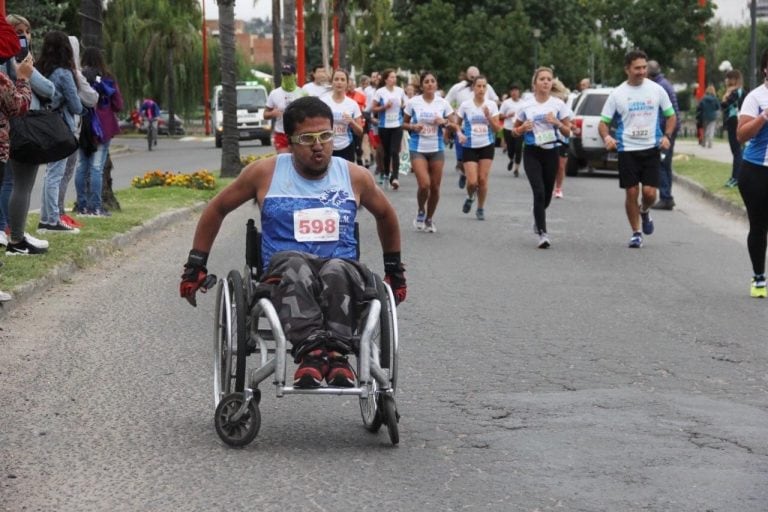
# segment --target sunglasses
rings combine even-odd
[[[323,144],[331,142],[334,137],[334,132],[329,130],[327,131],[315,132],[311,132],[294,135],[290,137],[291,142],[306,146],[310,146],[318,143]]]

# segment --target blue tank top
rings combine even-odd
[[[263,266],[267,268],[273,254],[280,251],[292,250],[310,253],[325,258],[335,258],[356,259],[356,242],[354,230],[357,208],[356,200],[351,183],[347,160],[332,156],[326,176],[318,180],[311,180],[300,176],[293,166],[291,154],[282,154],[277,156],[273,178],[261,207],[262,251]]]

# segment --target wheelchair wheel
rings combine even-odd
[[[397,412],[395,401],[393,396],[386,394],[382,394],[380,397],[380,414],[383,420],[386,424],[391,443],[396,446],[399,442],[399,428],[398,430],[399,415]]]
[[[214,396],[215,406],[226,395],[232,392],[241,392],[244,388],[246,364],[247,331],[246,326],[246,318],[248,314],[244,284],[239,272],[233,270],[228,273],[226,281],[220,284],[217,295],[217,308],[215,324],[214,355]]]
[[[359,401],[360,403],[361,414],[364,426],[368,431],[374,433],[378,432],[381,427],[383,422],[379,405],[379,400],[378,383],[373,380],[372,387],[372,392],[368,397],[364,398],[361,397]]]
[[[240,392],[225,395],[217,406],[214,419],[216,431],[223,442],[230,446],[237,447],[242,447],[253,441],[259,431],[261,419],[256,399],[250,400],[247,409],[239,419],[233,419],[242,406],[244,399],[244,394]]]

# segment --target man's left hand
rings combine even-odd
[[[385,274],[384,281],[388,283],[392,289],[396,305],[398,305],[406,299],[407,293],[407,288],[406,279],[404,275],[405,270],[403,265],[400,260],[400,253],[389,253],[384,255]]]

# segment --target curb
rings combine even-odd
[[[746,208],[742,206],[738,206],[727,200],[717,196],[698,183],[684,176],[673,173],[673,182],[682,186],[724,212],[728,214],[743,218],[747,218]]]
[[[184,220],[192,214],[201,210],[208,203],[200,202],[191,206],[167,211],[124,233],[117,234],[109,240],[101,241],[86,248],[86,255],[83,261],[77,262],[73,260],[64,262],[54,268],[45,275],[37,279],[22,284],[11,290],[13,297],[11,301],[0,303],[0,319],[5,317],[15,308],[23,304],[57,284],[68,281],[72,275],[82,269],[90,267],[93,263],[111,255],[147,235]]]

